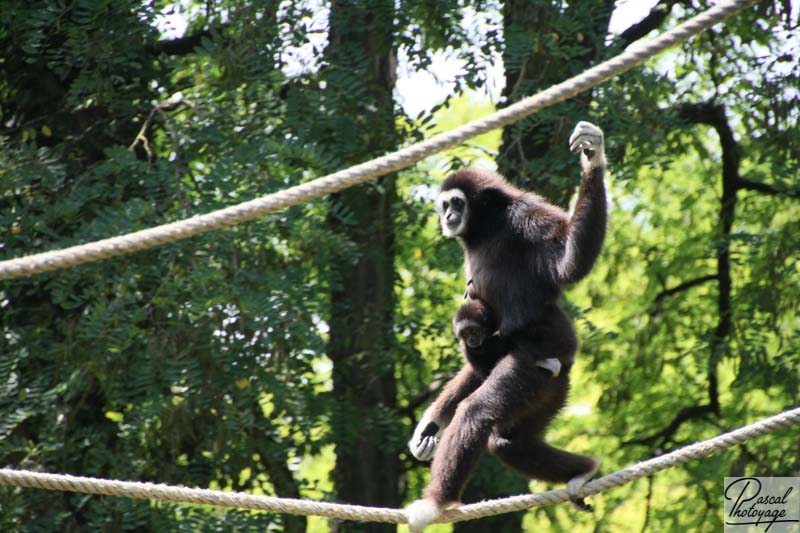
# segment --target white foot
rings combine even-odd
[[[567,490],[570,496],[570,501],[576,509],[583,511],[594,511],[591,505],[585,503],[583,497],[578,497],[578,492],[596,473],[603,461],[594,458],[594,466],[586,472],[569,480],[567,484]]]
[[[441,515],[443,508],[431,499],[420,499],[413,502],[405,508],[408,521],[409,527],[411,533],[422,533],[425,527]]]

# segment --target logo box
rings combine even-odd
[[[800,533],[800,477],[724,477],[724,533]]]

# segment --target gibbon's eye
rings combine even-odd
[[[458,197],[454,197],[451,201],[453,207],[460,210],[464,205],[464,201],[462,198]]]
[[[442,202],[442,210],[447,210],[448,206],[449,206],[449,202],[445,200],[445,201]]]

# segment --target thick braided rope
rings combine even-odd
[[[483,118],[397,151],[309,182],[246,202],[206,214],[113,238],[0,262],[0,280],[20,277],[100,260],[187,238],[194,235],[219,229],[350,187],[408,166],[438,152],[460,144],[470,138],[517,121],[546,107],[570,98],[643,63],[648,59],[706,29],[759,0],[730,0],[719,4],[649,41],[635,43],[619,55],[592,68],[581,74]]]
[[[639,463],[589,482],[580,489],[578,496],[587,497],[623,485],[652,474],[729,448],[760,436],[795,424],[800,423],[800,406],[757,422],[707,440],[692,444],[674,451]],[[523,495],[466,505],[445,513],[441,517],[443,521],[459,521],[523,510],[533,507],[548,505],[567,501],[569,496],[565,488],[542,493]]]
[[[404,510],[349,505],[265,496],[137,482],[131,482],[7,469],[0,469],[0,485],[5,485],[137,498],[245,509],[373,522],[407,523]],[[800,406],[710,439],[690,445],[672,452],[637,464],[587,483],[580,491],[580,496],[590,496],[655,473],[728,448],[757,437],[800,422]],[[436,522],[452,522],[474,519],[563,502],[568,499],[567,490],[561,489],[541,493],[523,495],[471,504],[446,511]]]

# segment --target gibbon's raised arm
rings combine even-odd
[[[600,128],[587,122],[580,122],[570,138],[570,151],[581,153],[582,180],[576,204],[569,224],[564,253],[557,266],[560,285],[575,283],[585,277],[590,271],[601,251],[606,232],[607,214],[607,202],[604,181],[606,169],[603,132]]]

